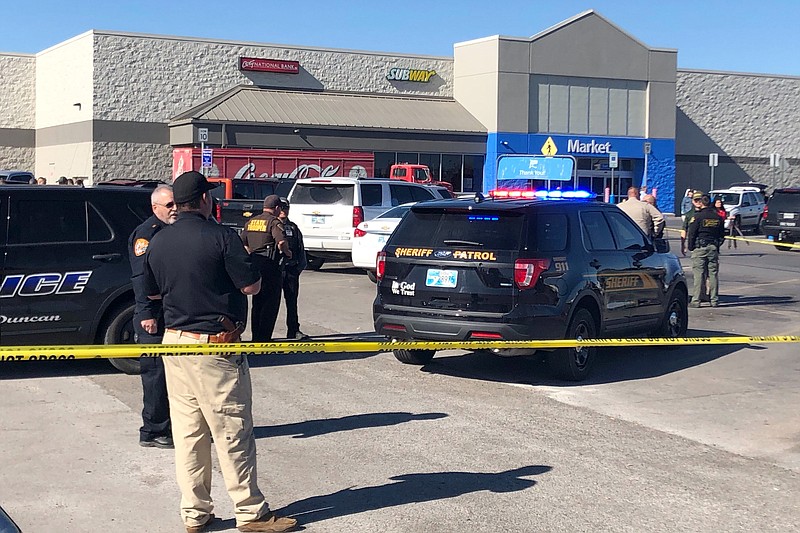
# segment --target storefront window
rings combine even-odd
[[[469,192],[478,191],[482,191],[483,185],[483,176],[484,156],[466,155],[464,156],[463,175],[463,190]]]
[[[401,163],[418,164],[418,160],[419,154],[417,153],[405,153],[401,152],[397,153],[396,162]]]
[[[462,171],[462,156],[458,155],[442,154],[442,173],[441,180],[452,184],[454,191],[463,191],[461,179]]]
[[[429,154],[423,153],[419,155],[419,164],[422,164],[428,166],[431,172],[432,180],[440,180],[440,164],[441,154]]]
[[[389,176],[391,166],[395,163],[395,152],[374,152],[375,166],[374,177],[381,178],[388,178]]]

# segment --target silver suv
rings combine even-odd
[[[291,218],[302,231],[310,269],[319,269],[325,260],[350,261],[354,231],[361,222],[372,219],[395,206],[408,203],[445,198],[441,187],[434,187],[390,179],[335,177],[297,179],[288,197],[291,207]]]
[[[716,198],[721,198],[724,206],[728,214],[728,219],[735,221],[736,225],[743,230],[746,229],[758,230],[760,221],[766,204],[762,192],[756,187],[734,186],[727,189],[722,189],[710,191],[709,195],[713,203]]]

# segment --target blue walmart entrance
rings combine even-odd
[[[658,208],[669,213],[673,210],[675,189],[675,144],[673,139],[651,139],[643,138],[541,134],[507,133],[488,133],[483,193],[497,188],[497,161],[499,156],[519,154],[569,155],[576,159],[576,178],[573,184],[564,183],[561,188],[572,187],[590,191],[602,195],[608,186],[611,190],[617,202],[624,198],[628,187],[633,186],[639,187],[646,186],[647,192],[656,194]],[[613,185],[609,164],[609,152],[618,152],[618,168],[614,170]]]

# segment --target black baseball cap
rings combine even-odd
[[[185,204],[199,197],[208,191],[217,187],[217,183],[208,182],[204,175],[196,171],[189,171],[178,176],[173,183],[173,195],[175,204]]]
[[[284,210],[289,208],[290,206],[290,204],[287,198],[286,197],[282,197],[280,198],[281,204],[281,208],[284,209]]]

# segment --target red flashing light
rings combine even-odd
[[[519,259],[515,261],[515,269],[514,271],[515,283],[520,290],[526,290],[534,287],[540,275],[550,267],[550,259]]]
[[[489,192],[491,198],[535,198],[535,191],[531,190],[516,190],[496,189]]]

